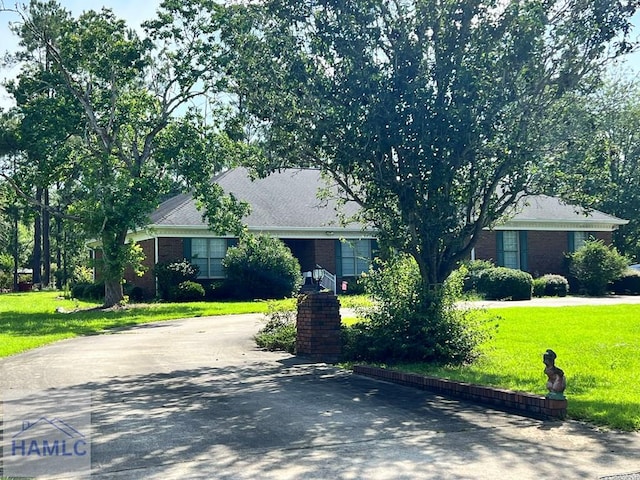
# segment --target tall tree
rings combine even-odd
[[[544,171],[547,191],[559,195],[571,201],[629,220],[628,224],[620,227],[614,234],[614,242],[619,251],[640,262],[640,192],[638,188],[640,184],[640,80],[626,75],[615,74],[608,77],[602,86],[589,95],[575,96],[565,110],[565,117],[569,117],[570,121],[562,122],[554,133],[560,147],[551,157]]]
[[[261,175],[283,166],[319,166],[332,177],[345,197],[362,205],[362,218],[379,229],[381,243],[412,255],[417,262],[425,285],[441,284],[460,260],[468,256],[482,229],[495,224],[530,187],[531,173],[544,154],[543,139],[549,113],[570,92],[589,87],[606,60],[628,50],[629,18],[637,7],[638,1],[588,0],[517,0],[505,1],[455,0],[269,0],[230,5],[222,38],[228,48],[230,85],[236,95],[242,120],[251,123],[254,138],[268,154],[255,168]]]
[[[239,228],[238,216],[245,212],[245,206],[231,198],[223,199],[220,191],[210,184],[210,176],[224,165],[227,157],[220,152],[229,142],[196,114],[190,114],[181,119],[177,118],[193,99],[215,90],[219,74],[218,55],[202,40],[215,34],[203,29],[202,16],[198,10],[160,11],[157,20],[146,25],[147,36],[142,38],[109,10],[85,12],[76,19],[54,2],[43,3],[32,0],[28,9],[21,12],[23,23],[16,29],[26,47],[26,39],[37,44],[46,52],[52,77],[48,87],[81,111],[80,134],[64,135],[65,158],[54,155],[54,168],[72,173],[78,182],[67,187],[73,190],[73,202],[64,214],[80,223],[87,235],[99,240],[101,252],[100,272],[105,282],[105,306],[112,306],[123,300],[122,281],[125,267],[130,259],[130,246],[125,243],[128,231],[144,226],[162,195],[180,181],[183,187],[193,189],[221,230]],[[186,129],[201,148],[199,156],[180,160],[166,157],[168,149],[158,148],[161,137],[174,133],[183,134]],[[49,25],[53,20],[59,27],[54,35]],[[174,139],[180,145],[183,135]]]

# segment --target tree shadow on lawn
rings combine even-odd
[[[71,392],[51,389],[50,396],[67,402],[74,389],[92,391],[92,478],[142,477],[157,472],[157,478],[179,473],[182,478],[248,478],[281,477],[330,478],[336,477],[373,478],[382,471],[392,472],[394,478],[416,478],[417,473],[447,472],[447,478],[456,478],[456,468],[490,458],[490,465],[529,465],[536,461],[541,476],[556,476],[560,470],[584,478],[594,474],[572,464],[571,452],[562,445],[550,445],[540,441],[540,434],[516,440],[509,435],[509,429],[553,430],[561,425],[508,415],[463,402],[441,398],[420,390],[375,381],[322,365],[305,363],[295,358],[281,363],[266,362],[216,367],[204,367],[113,378],[76,385]],[[635,455],[634,445],[625,444],[625,437],[612,437],[602,442],[602,452],[616,451],[614,455]],[[600,460],[605,464],[612,459],[605,452]],[[601,442],[595,431],[592,437]]]
[[[145,311],[150,307],[126,309],[105,310],[96,308],[61,313],[55,312],[48,314],[11,311],[4,312],[0,318],[0,332],[5,334],[19,336],[38,336],[71,333],[75,335],[87,335],[101,333],[107,330],[131,327],[145,323],[162,321],[166,318],[175,319],[199,316],[190,313],[182,306],[171,307],[163,305],[161,311],[157,312]],[[141,318],[149,315],[149,319]],[[158,320],[159,315],[162,319]]]
[[[8,335],[21,336],[33,336],[54,335],[66,333],[72,333],[76,335],[85,335],[100,332],[107,328],[135,325],[137,322],[127,319],[126,315],[110,312],[85,311],[74,313],[53,313],[45,315],[38,313],[5,312],[0,320],[0,332]]]

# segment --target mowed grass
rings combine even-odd
[[[483,346],[483,357],[472,365],[458,368],[408,364],[394,368],[445,378],[546,395],[546,377],[543,372],[542,354],[549,348],[557,353],[556,365],[564,370],[567,381],[568,414],[571,418],[623,430],[640,430],[640,305],[615,305],[611,306],[558,307],[549,308],[533,307],[496,309],[487,313],[495,316],[499,327],[494,339]]]
[[[95,309],[100,303],[82,302],[62,298],[60,292],[31,292],[0,295],[0,358],[18,353],[63,339],[84,335],[97,334],[109,329],[126,327],[139,324],[181,318],[250,313],[266,313],[268,305],[267,301],[234,302],[155,303],[106,311]],[[293,308],[296,301],[291,299],[278,302]],[[60,309],[65,313],[57,313],[56,309]]]

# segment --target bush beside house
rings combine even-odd
[[[567,279],[561,275],[547,274],[533,280],[533,294],[535,297],[554,296],[562,297],[566,296],[569,290],[569,283]]]
[[[612,292],[618,295],[640,295],[640,272],[629,269],[622,273],[621,277],[615,280],[609,285]]]
[[[158,297],[164,300],[175,300],[178,293],[178,287],[184,282],[195,282],[199,273],[199,269],[197,265],[193,265],[185,259],[175,262],[157,263],[154,268],[154,274],[157,280]]]
[[[533,279],[529,273],[519,270],[512,269],[504,267],[495,267],[484,271],[480,276],[478,280],[478,292],[482,294],[486,299],[491,300],[511,299],[512,300],[530,300],[532,295]]]
[[[232,291],[235,298],[264,299],[273,299],[289,297],[300,289],[302,275],[299,262],[293,255],[290,249],[279,239],[266,235],[258,235],[244,234],[237,245],[229,248],[223,261],[228,289]]]
[[[627,258],[620,254],[615,247],[605,245],[602,241],[587,241],[583,246],[570,256],[570,268],[571,272],[575,277],[579,284],[581,293],[593,296],[601,296],[606,294],[610,283],[620,278],[626,270],[629,263]]]

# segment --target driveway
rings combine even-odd
[[[251,338],[260,326],[259,316],[245,315],[180,320],[140,326],[108,334],[64,341],[0,361],[0,392],[27,387],[46,391],[53,397],[77,390],[92,391],[92,479],[249,479],[264,478],[395,479],[598,478],[611,475],[618,479],[638,478],[632,472],[640,472],[640,435],[601,431],[573,422],[545,422],[519,417],[358,376],[326,365],[307,363],[287,354],[263,352],[255,348]]]

